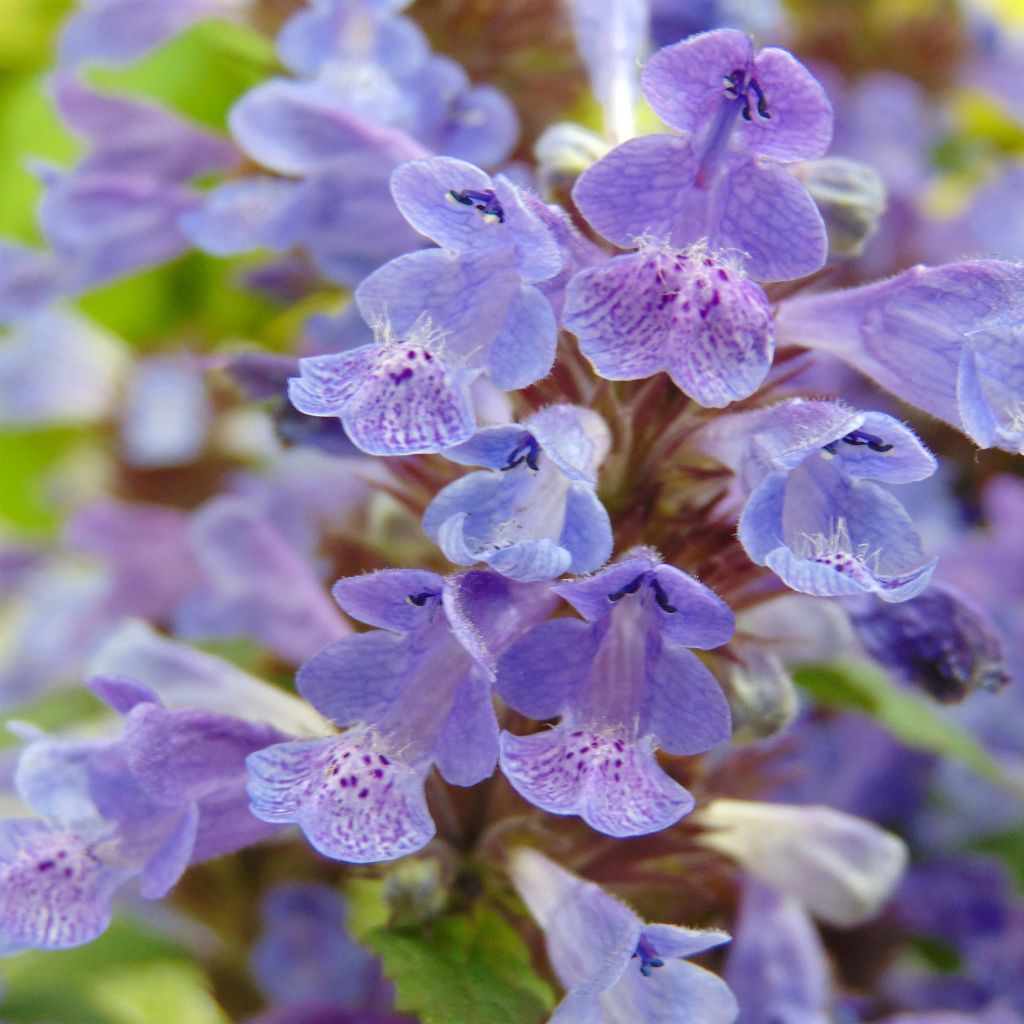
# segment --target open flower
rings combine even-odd
[[[775,341],[771,307],[762,289],[746,277],[739,258],[712,252],[702,243],[680,252],[663,246],[645,245],[636,253],[617,257],[577,273],[568,286],[562,324],[578,336],[581,350],[600,376],[613,380],[633,380],[665,370],[682,391],[705,407],[722,407],[753,392],[764,380],[773,358]]]
[[[906,511],[883,485],[923,480],[934,472],[937,462],[907,427],[886,414],[858,412],[835,402],[794,399],[762,411],[722,417],[699,433],[694,443],[736,471],[748,496],[739,519],[739,539],[753,562],[770,567],[791,589],[819,596],[838,596],[870,592],[887,601],[904,601],[921,593],[931,577],[936,561],[924,559],[919,538]]]
[[[549,579],[568,571],[578,573],[591,572],[607,560],[613,547],[609,517],[595,494],[597,467],[610,446],[609,430],[599,415],[585,408],[559,404],[541,411],[520,424],[481,429],[471,440],[444,453],[452,461],[488,466],[489,470],[470,474],[443,489],[428,506],[423,519],[424,531],[439,544],[449,560],[466,565],[484,561],[503,574],[518,581]]]
[[[572,194],[583,215],[601,235],[620,246],[629,247],[641,236],[666,237],[679,249],[706,237],[712,250],[737,250],[748,255],[747,271],[755,278],[768,281],[801,277],[814,272],[826,262],[827,240],[823,220],[805,187],[782,165],[821,156],[831,141],[832,110],[822,87],[788,52],[770,46],[755,54],[749,36],[728,28],[697,35],[657,52],[643,70],[641,86],[654,111],[680,135],[646,135],[623,143],[582,174]]]
[[[702,1024],[731,1024],[737,1013],[736,1001],[726,984],[713,974],[683,959],[728,941],[730,936],[717,930],[700,931],[666,924],[646,925],[631,909],[593,883],[575,876],[533,850],[519,849],[513,854],[510,870],[516,888],[545,935],[550,960],[567,993],[550,1019],[550,1024]]]
[[[730,735],[729,705],[712,674],[688,648],[711,649],[730,640],[734,618],[726,604],[693,577],[664,564],[649,549],[641,549],[590,578],[559,584],[552,589],[575,607],[587,621],[562,617],[536,627],[511,646],[499,663],[496,687],[503,699],[519,712],[539,720],[562,715],[562,721],[553,729],[522,737],[502,732],[500,762],[503,773],[522,796],[545,811],[563,815],[578,814],[595,829],[616,836],[640,835],[667,828],[693,808],[693,797],[658,766],[655,749],[691,755],[708,749]]]
[[[390,570],[338,581],[333,592],[349,615],[379,628],[340,639],[305,663],[297,676],[298,691],[330,720],[351,727],[340,735],[281,743],[248,758],[252,812],[266,822],[297,822],[312,845],[326,856],[355,863],[394,859],[423,847],[436,831],[426,806],[423,785],[434,764],[452,785],[471,786],[493,774],[498,752],[498,729],[491,694],[495,655],[551,607],[545,591],[534,586],[511,584],[492,572],[471,572],[451,579],[419,570]]]
[[[398,332],[408,331],[426,315],[445,335],[446,345],[469,365],[484,370],[497,388],[508,391],[523,388],[547,375],[554,360],[557,325],[551,304],[537,285],[556,276],[566,260],[551,228],[528,204],[518,188],[502,175],[492,178],[474,165],[443,156],[406,162],[392,175],[391,188],[396,204],[411,225],[442,247],[407,254],[389,262],[360,284],[355,295],[361,313],[370,322],[387,319]]]

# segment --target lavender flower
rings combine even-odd
[[[392,192],[399,209],[413,227],[443,247],[400,256],[368,277],[355,292],[360,311],[369,322],[387,319],[398,334],[408,331],[426,315],[444,334],[447,349],[468,366],[483,369],[501,391],[527,387],[548,373],[554,360],[557,326],[551,304],[536,285],[555,277],[565,261],[553,232],[510,181],[500,175],[493,180],[474,165],[444,157],[404,164],[392,176]]]
[[[698,35],[658,52],[645,66],[641,86],[654,111],[681,135],[650,135],[625,142],[584,173],[572,192],[577,205],[596,231],[619,246],[629,247],[641,236],[665,237],[679,249],[705,238],[714,252],[734,249],[748,254],[747,272],[758,280],[782,280],[811,274],[825,262],[827,241],[821,216],[803,186],[780,165],[822,156],[832,136],[832,109],[820,85],[788,52],[767,47],[755,55],[750,38],[734,30],[724,29]]]
[[[638,1024],[678,1024],[698,1020],[705,1024],[731,1024],[737,1013],[735,998],[721,979],[683,959],[730,940],[728,935],[719,931],[701,931],[665,924],[647,925],[627,906],[591,882],[580,879],[533,850],[521,849],[512,854],[511,878],[535,920],[544,929],[549,958],[567,994],[550,1019],[551,1024],[586,1021],[590,1024],[617,1024],[628,1021]]]
[[[278,744],[249,757],[249,791],[254,815],[270,822],[297,822],[314,848],[326,856],[355,863],[398,858],[423,847],[434,835],[434,824],[426,808],[423,786],[433,764],[454,785],[471,786],[492,774],[497,759],[498,729],[490,694],[496,656],[524,629],[545,615],[551,603],[542,588],[511,584],[491,572],[473,572],[451,579],[418,570],[393,570],[338,581],[333,591],[340,605],[353,617],[380,628],[338,640],[303,665],[296,680],[300,693],[334,722],[352,727],[339,736]]]
[[[61,62],[72,65],[89,62],[116,65],[131,63],[196,21],[212,17],[236,20],[245,13],[251,0],[177,0],[172,4],[161,3],[157,0],[87,0],[65,23],[59,45]]]
[[[884,282],[838,292],[795,298],[780,304],[777,320],[779,340],[827,352],[842,359],[903,400],[917,406],[963,431],[980,447],[998,447],[1018,453],[1024,444],[1024,363],[1020,353],[1021,292],[1024,285],[1024,269],[1012,263],[979,259],[932,268],[916,267]]]
[[[570,281],[562,323],[579,338],[580,348],[600,376],[614,380],[627,380],[650,376],[664,369],[683,392],[704,406],[721,407],[752,393],[763,381],[772,361],[775,340],[770,306],[761,288],[748,280],[738,259],[709,252],[703,244],[679,253],[652,243],[634,254],[619,257],[580,272]]]
[[[19,758],[16,780],[23,801],[50,821],[6,821],[0,824],[0,869],[5,896],[0,902],[0,944],[7,952],[30,946],[61,948],[93,939],[109,924],[111,899],[119,885],[137,874],[142,895],[150,899],[163,897],[190,863],[229,852],[268,836],[269,828],[249,815],[244,798],[244,757],[282,735],[275,729],[203,711],[167,711],[145,686],[121,680],[93,679],[92,688],[125,717],[123,737],[106,740],[66,741],[36,738]]]
[[[242,498],[224,496],[207,503],[194,515],[189,532],[193,551],[203,579],[175,611],[176,631],[184,638],[254,636],[284,660],[299,663],[327,644],[348,632],[348,627],[302,556],[260,512]]]
[[[693,797],[659,767],[654,755],[657,747],[678,755],[702,752],[730,735],[729,707],[715,679],[688,647],[710,649],[727,642],[733,631],[733,615],[723,601],[692,577],[660,562],[652,550],[640,549],[592,577],[554,586],[553,590],[574,606],[587,621],[563,617],[538,626],[512,645],[498,665],[497,691],[510,706],[533,719],[563,718],[554,729],[523,737],[501,733],[501,771],[521,795],[545,811],[560,815],[578,814],[595,829],[618,837],[664,830],[693,808]]]
[[[440,346],[428,325],[420,324],[403,337],[394,337],[387,325],[377,329],[376,343],[333,355],[315,356],[299,360],[300,377],[289,380],[289,399],[298,410],[311,416],[338,416],[353,443],[368,454],[393,455],[439,451],[468,440],[476,425],[468,388],[479,372],[465,367]]]
[[[749,877],[743,885],[740,909],[724,975],[739,1002],[740,1013],[736,1024],[829,1024],[832,995],[828,959],[814,923],[796,898],[784,894]]]
[[[520,580],[548,579],[568,571],[578,573],[591,572],[607,560],[612,548],[611,526],[606,513],[594,491],[598,466],[611,444],[607,427],[599,415],[581,407],[562,405],[547,408],[520,424],[481,429],[471,440],[444,452],[453,461],[489,466],[489,471],[473,473],[443,489],[428,506],[423,519],[424,531],[439,544],[450,561],[468,566],[482,560],[507,577]]]
[[[40,221],[44,236],[62,263],[61,288],[76,292],[175,258],[190,246],[179,226],[179,219],[198,205],[200,196],[187,185],[197,174],[228,169],[237,161],[237,152],[229,143],[152,104],[97,92],[62,74],[54,82],[54,99],[71,128],[90,142],[92,149],[70,172],[39,168],[46,191],[40,207]]]
[[[735,470],[748,497],[739,519],[739,538],[752,561],[769,567],[792,589],[822,597],[873,592],[886,601],[905,601],[923,591],[936,563],[924,560],[918,537],[905,510],[887,490],[872,481],[901,483],[924,479],[935,471],[936,461],[908,428],[884,413],[858,413],[838,403],[793,399],[766,410],[720,418],[699,434],[695,444]]]

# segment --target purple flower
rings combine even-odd
[[[57,76],[53,93],[59,109],[73,130],[88,140],[92,148],[70,172],[40,168],[45,190],[39,213],[42,232],[62,264],[61,287],[75,292],[172,259],[190,247],[178,220],[201,201],[187,183],[201,172],[228,170],[238,159],[233,145],[152,104],[96,92],[67,75]]]
[[[0,324],[12,323],[31,316],[52,302],[58,296],[63,284],[64,270],[53,253],[9,241],[0,240]]]
[[[441,451],[468,439],[476,426],[469,388],[479,372],[464,366],[434,339],[428,324],[421,324],[402,337],[394,337],[385,324],[376,331],[377,343],[335,354],[305,358],[299,361],[300,377],[289,380],[289,399],[298,410],[310,416],[338,416],[352,442],[363,451],[377,455],[400,455]]]
[[[556,277],[565,260],[553,232],[514,185],[501,175],[493,179],[474,165],[442,156],[403,164],[392,176],[392,193],[401,212],[415,229],[443,247],[403,255],[385,265],[360,284],[355,294],[360,311],[369,322],[387,319],[398,334],[408,331],[426,315],[444,335],[446,349],[472,367],[483,369],[501,391],[524,388],[548,374],[554,360],[557,325],[550,302],[536,285]]]
[[[621,256],[578,273],[569,284],[562,324],[578,336],[580,348],[602,378],[630,381],[666,370],[677,387],[706,407],[722,407],[753,392],[761,384],[771,364],[775,343],[771,308],[762,289],[747,278],[738,260],[710,252],[700,244],[680,253],[656,245],[646,245],[637,253]]]
[[[514,885],[544,932],[550,961],[567,994],[550,1019],[551,1024],[687,1024],[729,1024],[736,1018],[737,1002],[724,981],[704,969],[685,962],[685,958],[728,941],[730,936],[720,931],[699,931],[667,924],[646,925],[630,908],[595,884],[571,874],[532,849],[519,849],[513,854],[510,871]]]
[[[539,625],[513,644],[499,663],[496,689],[508,705],[538,721],[561,715],[562,721],[553,729],[522,737],[502,732],[500,761],[503,773],[522,796],[548,813],[579,816],[595,829],[614,836],[641,835],[666,828],[694,808],[693,797],[660,768],[655,758],[656,747],[678,755],[703,752],[730,735],[729,705],[713,676],[688,648],[711,649],[728,641],[735,625],[731,610],[715,595],[691,576],[660,562],[652,551],[641,549],[593,576],[552,587],[587,619],[561,618]]]
[[[815,925],[798,901],[753,879],[747,879],[743,885],[740,909],[724,975],[739,1002],[740,1014],[736,1024],[830,1024],[832,993],[828,958]]]
[[[28,948],[66,948],[89,942],[105,930],[110,921],[112,897],[117,888],[130,874],[104,863],[96,854],[93,835],[80,829],[50,825],[38,820],[23,819],[0,820],[0,953],[9,954]]]
[[[315,79],[330,93],[335,104],[372,121],[404,131],[431,150],[484,165],[498,165],[508,157],[518,132],[518,121],[511,103],[493,86],[472,86],[465,70],[452,59],[433,54],[421,29],[410,19],[392,16],[399,5],[356,3],[345,0],[321,0],[293,16],[283,27],[276,43],[281,58],[296,74]]]
[[[81,507],[69,521],[62,540],[69,549],[102,561],[109,577],[103,610],[111,621],[131,616],[155,623],[168,622],[186,595],[200,582],[200,572],[189,548],[189,517],[179,510],[157,505],[100,501]]]
[[[223,496],[206,503],[193,515],[190,531],[193,552],[203,580],[182,602],[175,617],[176,631],[185,638],[253,636],[285,661],[298,663],[350,630],[305,558],[256,507],[242,497]]]
[[[315,710],[295,695],[249,674],[227,660],[193,648],[160,634],[143,622],[128,620],[107,637],[90,660],[88,670],[91,675],[117,679],[144,679],[148,690],[156,694],[162,704],[173,710],[193,710],[197,708],[259,725],[269,722],[292,736],[320,735],[329,724]]]
[[[286,883],[273,888],[262,901],[263,930],[253,947],[251,960],[254,974],[260,985],[276,1003],[292,1006],[293,1010],[309,1005],[354,1011],[387,1010],[393,1005],[393,997],[382,977],[379,964],[368,951],[353,942],[346,928],[346,907],[342,896],[330,886],[314,883]]]
[[[256,162],[285,177],[255,176],[223,184],[207,195],[201,207],[181,220],[184,229],[196,245],[219,256],[263,247],[280,252],[299,245],[307,250],[318,270],[328,279],[350,286],[385,261],[421,243],[395,208],[388,190],[389,175],[400,162],[426,155],[424,148],[404,132],[368,121],[340,105],[333,91],[321,83],[271,79],[245,94],[229,113],[229,127],[240,148]]]
[[[421,848],[432,838],[435,828],[426,806],[423,787],[432,765],[453,785],[471,786],[491,775],[497,759],[498,731],[491,695],[495,658],[521,631],[545,615],[551,604],[544,587],[511,584],[491,572],[471,572],[449,579],[424,571],[395,569],[339,581],[333,590],[338,602],[353,617],[379,628],[336,641],[302,666],[296,679],[299,692],[334,723],[352,726],[341,735],[279,744],[248,758],[252,812],[265,821],[298,823],[312,846],[327,857],[358,863],[395,859]]]
[[[906,682],[919,686],[937,700],[948,703],[960,701],[976,689],[997,690],[1009,682],[1001,637],[986,615],[955,589],[934,585],[913,600],[896,605],[867,603],[850,607],[851,620],[868,653]]]
[[[422,520],[425,532],[440,545],[449,560],[466,566],[483,561],[507,577],[523,581],[553,578],[565,572],[584,573],[598,568],[611,555],[612,539],[609,517],[595,494],[597,467],[610,446],[609,430],[599,415],[581,407],[558,405],[543,410],[520,424],[480,429],[471,440],[446,451],[446,457],[456,462],[487,466],[489,470],[470,474],[444,488],[429,505]]]
[[[88,62],[116,65],[131,63],[197,21],[212,17],[236,20],[244,13],[251,0],[176,0],[172,4],[160,0],[85,0],[65,23],[59,45],[61,62],[72,65]]]
[[[1008,262],[981,259],[935,267],[915,267],[886,281],[841,291],[797,298],[781,303],[777,317],[778,337],[783,342],[825,351],[840,358],[900,398],[936,416],[967,434],[980,447],[998,447],[1017,453],[1024,447],[1024,357],[1021,353],[1024,268]]]
[[[189,864],[229,852],[268,836],[272,830],[249,814],[245,799],[244,756],[282,737],[275,728],[204,711],[167,711],[145,686],[121,680],[93,679],[90,686],[125,717],[122,737],[90,741],[37,738],[21,754],[16,773],[17,790],[25,803],[55,825],[37,821],[0,822],[0,871],[5,895],[0,901],[0,942],[7,950],[35,946],[61,948],[94,939],[109,923],[111,900],[118,885],[137,874],[144,898],[163,897]]]
[[[619,246],[630,247],[642,236],[667,237],[674,247],[683,248],[704,238],[713,251],[736,249],[748,255],[747,271],[758,280],[779,280],[806,276],[825,262],[827,242],[823,221],[806,189],[781,165],[822,156],[828,145],[832,128],[832,109],[818,82],[786,51],[766,47],[755,56],[750,38],[736,30],[724,29],[698,35],[657,52],[644,69],[641,86],[654,111],[681,135],[649,135],[624,142],[582,175],[572,193],[577,204],[594,229]]]
[[[794,399],[762,411],[722,417],[704,430],[695,443],[735,470],[748,497],[739,519],[739,539],[753,562],[770,567],[791,589],[819,596],[839,596],[871,592],[888,601],[905,601],[921,593],[931,576],[936,560],[926,561],[909,516],[889,491],[873,481],[891,484],[919,481],[934,473],[936,461],[908,428],[886,414],[857,412],[839,403]]]

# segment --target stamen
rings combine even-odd
[[[648,940],[641,938],[632,957],[639,958],[641,962],[640,967],[641,974],[645,977],[650,977],[654,969],[664,966],[664,960],[659,957],[655,948]]]
[[[644,574],[639,575],[619,590],[608,595],[608,600],[612,602],[616,602],[622,599],[625,595],[635,593],[639,588],[644,578]]]
[[[841,438],[823,446],[823,450],[832,455],[838,454],[838,445],[840,441],[854,447],[866,446],[872,451],[878,453],[886,453],[892,450],[895,445],[886,443],[879,436],[860,430],[854,430]]]
[[[490,189],[482,191],[468,190],[461,191],[449,190],[446,195],[449,200],[465,206],[472,207],[483,214],[485,221],[503,223],[505,218],[503,208],[494,190]]]
[[[726,97],[731,100],[743,99],[744,103],[741,112],[742,118],[748,123],[752,121],[755,108],[758,116],[765,121],[771,119],[766,95],[755,78],[742,69],[736,69],[723,79],[724,92]],[[752,92],[755,101],[752,105],[751,93]]]
[[[671,604],[667,595],[659,582],[655,577],[651,584],[655,594],[656,603],[667,613],[675,613],[678,609]]]
[[[500,468],[502,472],[510,470],[525,462],[528,468],[534,471],[539,471],[538,461],[540,450],[538,443],[531,435],[527,434],[517,445],[509,455],[507,464]]]

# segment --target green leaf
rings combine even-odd
[[[122,969],[105,973],[95,980],[90,987],[91,1000],[112,1024],[164,1024],[171,1021],[192,1024],[229,1024],[228,1017],[209,992],[209,981],[197,965],[181,961],[161,961],[126,970]]]
[[[1020,788],[1005,775],[998,764],[974,738],[916,694],[897,686],[882,673],[865,662],[851,659],[840,659],[828,665],[802,666],[794,671],[795,680],[819,705],[840,707],[860,712],[872,718],[908,746],[959,761],[985,779],[1013,791]]]
[[[134,972],[154,962],[166,963],[172,958],[179,959],[185,954],[180,944],[143,926],[134,920],[116,916],[109,929],[96,941],[77,948],[57,951],[29,951],[2,960],[3,993],[1,1017],[5,1020],[24,1022],[60,1022],[64,1024],[120,1024],[127,1018],[98,1012],[95,991],[96,985],[112,968],[121,974]],[[155,1022],[192,1019],[171,1015],[151,1018]]]
[[[531,967],[529,949],[515,930],[494,910],[479,907],[472,915],[443,917],[418,930],[376,930],[366,935],[364,941],[382,958],[386,975],[396,983],[398,1010],[415,1014],[426,1024],[536,1024],[548,1014],[555,1003],[551,989]]]
[[[61,505],[53,499],[51,473],[77,449],[82,448],[86,437],[84,430],[73,426],[47,426],[36,428],[0,428],[0,449],[2,456],[3,485],[0,489],[0,534],[4,525],[14,527],[19,534],[32,537],[46,538],[56,533],[60,527],[62,515]]]

